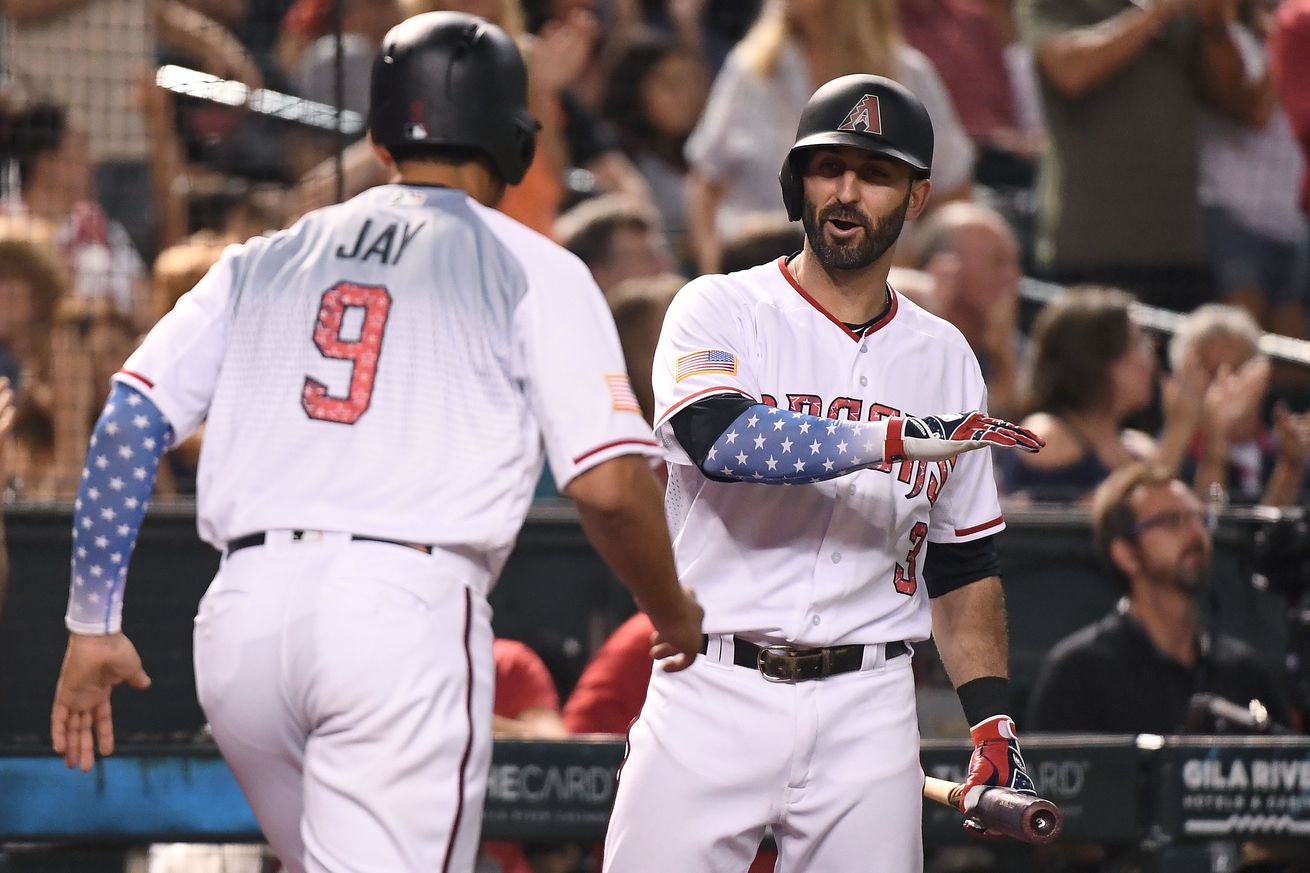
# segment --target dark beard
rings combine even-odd
[[[1207,588],[1211,582],[1212,574],[1212,563],[1210,557],[1204,554],[1204,550],[1198,549],[1190,549],[1181,556],[1174,569],[1173,578],[1176,585],[1181,589],[1190,593],[1197,593]],[[1195,553],[1202,558],[1195,565],[1194,570],[1186,565],[1186,559]]]
[[[912,185],[899,207],[872,227],[866,215],[856,207],[840,204],[829,207],[819,216],[813,204],[807,200],[804,205],[802,223],[811,248],[820,263],[828,270],[854,271],[866,268],[883,256],[897,240],[903,228],[912,190]],[[861,226],[865,231],[858,240],[829,246],[822,229],[827,221],[833,218]]]

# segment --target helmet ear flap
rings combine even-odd
[[[533,118],[525,119],[519,118],[514,121],[511,136],[512,147],[509,152],[514,163],[512,177],[505,180],[510,184],[517,184],[522,181],[533,161],[535,155],[536,137],[539,125]]]
[[[804,205],[803,184],[801,176],[796,172],[793,160],[793,155],[789,153],[780,171],[779,178],[784,204],[789,220],[796,221],[802,218]]]

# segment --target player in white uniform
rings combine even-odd
[[[489,207],[531,162],[536,124],[525,108],[525,69],[511,38],[479,18],[434,12],[407,20],[388,33],[374,71],[370,130],[380,158],[398,168],[398,181],[310,214],[287,231],[234,247],[149,335],[118,375],[94,436],[77,505],[68,628],[72,631],[52,713],[52,742],[70,766],[93,766],[93,726],[103,755],[113,751],[109,688],[121,681],[143,688],[149,681],[131,644],[119,631],[125,570],[161,452],[207,422],[198,483],[199,534],[226,554],[196,618],[195,655],[198,695],[215,735],[273,848],[289,871],[431,873],[472,869],[489,759],[493,669],[488,594],[513,543],[546,454],[560,489],[576,499],[585,531],[656,622],[652,653],[677,670],[696,658],[701,610],[677,584],[656,482],[648,465],[657,448],[628,384],[617,336],[600,293],[580,260]]]
[[[903,220],[921,215],[929,194],[933,131],[924,108],[908,90],[887,79],[856,74],[828,82],[811,98],[781,178],[787,210],[805,223],[806,242],[800,255],[733,274],[701,277],[678,293],[666,318],[654,365],[656,428],[670,469],[666,503],[679,573],[705,607],[706,655],[682,674],[653,676],[642,713],[633,726],[605,847],[605,869],[611,873],[682,871],[737,873],[747,868],[767,824],[778,842],[778,871],[914,871],[922,868],[920,764],[910,645],[932,633],[973,725],[976,745],[965,803],[970,809],[984,783],[1031,791],[1009,718],[1004,607],[992,537],[1004,528],[991,468],[990,445],[1037,451],[1043,443],[1028,431],[978,412],[922,417],[929,412],[984,409],[986,391],[975,356],[957,329],[895,293],[886,281]],[[667,809],[676,811],[678,827],[667,829]]]

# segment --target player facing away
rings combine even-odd
[[[666,505],[679,573],[705,608],[703,657],[684,673],[652,676],[642,713],[632,727],[605,846],[606,872],[683,871],[735,873],[746,869],[768,824],[777,840],[780,871],[921,871],[922,867],[919,743],[911,666],[912,644],[933,634],[972,725],[975,744],[965,804],[972,807],[984,783],[1031,791],[1009,716],[1004,605],[994,538],[1003,528],[988,446],[1038,451],[1043,442],[1025,429],[985,416],[986,392],[976,359],[959,331],[890,289],[887,277],[903,222],[921,215],[929,195],[933,128],[919,99],[895,81],[856,74],[825,83],[811,98],[780,176],[787,210],[805,226],[801,253],[734,274],[701,276],[676,295],[663,326],[654,364],[655,424],[669,467]],[[678,827],[664,827],[669,809],[678,810]]]
[[[373,71],[370,136],[397,180],[306,216],[288,230],[232,248],[152,331],[118,374],[94,434],[76,506],[67,650],[52,710],[52,741],[70,766],[93,767],[93,730],[102,755],[113,751],[109,690],[116,684],[149,685],[136,651],[119,630],[125,571],[161,452],[207,422],[198,480],[198,531],[225,556],[195,620],[195,667],[199,700],[266,836],[288,870],[322,873],[466,873],[474,864],[490,750],[493,666],[488,595],[522,522],[546,452],[560,489],[576,501],[584,530],[655,623],[651,654],[679,670],[695,659],[701,633],[701,608],[677,583],[658,489],[647,458],[658,450],[628,385],[618,339],[600,292],[576,257],[488,207],[531,163],[537,124],[525,107],[525,68],[512,39],[480,18],[429,12],[389,31]]]

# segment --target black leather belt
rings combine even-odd
[[[227,543],[226,554],[230,555],[240,550],[251,547],[265,545],[267,537],[267,532],[258,532],[233,539]],[[406,542],[383,538],[357,534],[350,534],[350,541],[360,541],[377,542],[410,548],[430,555],[434,551],[432,546]],[[290,530],[292,541],[299,541],[305,538],[308,531],[302,530]]]
[[[847,645],[822,648],[799,648],[787,645],[760,646],[739,638],[734,638],[733,664],[739,666],[758,670],[766,680],[777,682],[796,682],[820,679],[830,676],[859,670],[863,666],[865,645]],[[893,641],[884,644],[886,661],[907,654],[911,651],[905,641]],[[708,649],[709,637],[703,634],[700,652],[704,655]]]

